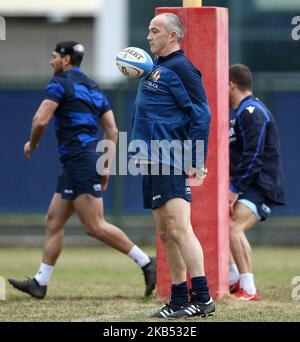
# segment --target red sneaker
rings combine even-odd
[[[233,294],[239,291],[240,289],[240,280],[237,281],[237,282],[229,286],[229,290],[231,294]]]
[[[241,289],[237,292],[233,294],[239,299],[245,301],[249,301],[251,300],[256,301],[260,299],[260,297],[258,293],[256,291],[256,293],[252,295],[248,293],[242,289]]]

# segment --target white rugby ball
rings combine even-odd
[[[136,79],[147,76],[151,72],[153,68],[153,62],[151,58],[147,52],[142,49],[135,47],[128,47],[121,50],[118,54],[116,58],[116,64],[121,73],[126,76],[130,78],[134,78]]]

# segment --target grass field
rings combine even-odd
[[[147,316],[162,304],[154,298],[147,300],[143,299],[144,286],[142,273],[135,263],[128,258],[109,248],[100,247],[98,248],[65,248],[53,274],[47,298],[42,301],[32,299],[27,295],[18,292],[7,285],[7,296],[6,301],[0,301],[0,321],[76,321],[119,322],[148,322],[155,321]],[[291,298],[292,286],[291,281],[294,276],[300,276],[300,248],[255,248],[254,253],[254,263],[257,285],[262,297],[260,302],[243,303],[228,295],[218,302],[217,311],[214,317],[206,319],[194,318],[193,321],[300,321],[300,300],[294,302]],[[6,278],[13,277],[22,278],[34,275],[39,263],[41,250],[37,248],[0,248],[0,276]],[[154,249],[148,248],[150,254],[154,254]]]

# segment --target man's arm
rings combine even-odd
[[[103,139],[105,140],[109,140],[113,143],[115,148],[114,151],[109,151],[109,156],[115,157],[114,156],[118,139],[118,129],[115,122],[114,115],[112,110],[109,110],[101,116],[99,121],[101,126],[104,130],[104,134]]]
[[[189,64],[187,64],[186,67],[176,68],[175,73],[179,79],[180,83],[175,77],[171,85],[171,91],[182,109],[188,112],[191,118],[192,126],[190,134],[190,138],[192,142],[192,167],[191,171],[198,180],[203,180],[206,176],[208,172],[204,165],[206,160],[211,117],[210,109],[207,101],[207,97],[204,89],[200,72]],[[197,140],[203,142],[203,149],[200,145],[200,151],[196,155],[196,144]]]
[[[184,110],[188,112],[191,118],[192,126],[190,136],[193,146],[193,167],[202,166],[203,162],[205,163],[206,159],[208,145],[208,141],[210,129],[211,114],[207,99],[206,93],[203,85],[201,73],[189,62],[185,62],[182,64],[176,64],[172,70],[177,77],[173,78],[170,89],[172,93],[178,102],[179,106]],[[204,143],[204,147],[203,156],[196,156],[196,141],[201,139]]]
[[[29,141],[25,144],[24,149],[24,155],[25,159],[30,158],[32,152],[37,148],[38,144],[46,129],[50,120],[58,106],[57,102],[50,100],[44,100],[41,104],[39,108],[34,116],[32,123],[31,136]]]
[[[108,140],[113,144],[110,144],[112,148],[108,148],[105,153],[106,153],[107,158],[105,164],[105,166],[106,172],[102,171],[102,190],[105,191],[107,187],[108,184],[109,172],[110,167],[115,155],[117,142],[118,140],[118,129],[115,122],[114,115],[112,110],[110,110],[106,112],[100,117],[99,123],[104,130],[104,134],[103,138],[104,140]]]

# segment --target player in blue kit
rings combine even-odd
[[[51,202],[46,219],[46,234],[42,262],[36,275],[31,279],[21,281],[13,279],[8,280],[14,287],[35,297],[41,299],[45,297],[49,281],[55,264],[63,247],[64,225],[74,212],[78,214],[87,234],[109,245],[126,254],[138,263],[143,271],[146,285],[145,296],[149,296],[155,287],[156,279],[156,263],[155,258],[151,258],[146,254],[127,237],[124,232],[115,226],[105,221],[102,194],[107,188],[109,176],[109,164],[102,172],[102,177],[97,173],[96,163],[99,156],[96,152],[98,123],[104,130],[104,138],[116,145],[118,137],[118,131],[110,105],[106,97],[95,82],[87,77],[79,68],[84,55],[84,47],[79,43],[72,41],[57,43],[50,62],[55,74],[47,87],[45,97],[33,119],[30,141],[24,145],[24,155],[27,160],[36,148],[48,125],[49,121],[53,118],[58,144],[58,149],[63,170],[58,179],[56,191]],[[111,155],[107,160],[112,160]]]
[[[252,271],[252,256],[251,247],[246,237],[245,232],[261,220],[265,220],[270,214],[275,205],[283,205],[285,200],[279,136],[276,122],[269,109],[257,98],[253,95],[252,86],[252,73],[246,65],[236,64],[229,67],[229,98],[232,109],[231,113],[230,140],[230,207],[231,211],[230,224],[230,245],[231,249],[230,274],[230,292],[242,301],[258,300],[259,296],[256,288]]]
[[[210,112],[205,91],[202,82],[202,76],[180,48],[180,43],[183,37],[184,29],[179,17],[170,13],[166,13],[157,16],[150,22],[148,39],[151,51],[156,57],[152,73],[141,81],[138,90],[135,104],[132,136],[132,140],[142,140],[147,149],[142,147],[132,158],[138,158],[141,164],[148,164],[149,171],[156,170],[143,178],[144,208],[151,208],[159,234],[166,250],[168,264],[172,275],[172,283],[169,303],[152,316],[159,318],[176,318],[208,315],[213,313],[215,309],[214,303],[210,295],[204,269],[203,252],[201,246],[192,229],[190,218],[191,189],[188,183],[187,168],[183,168],[181,150],[185,150],[184,141],[191,140],[193,148],[197,141],[204,141],[204,156],[196,155],[194,147],[190,168],[196,168],[196,173],[201,179],[206,175],[203,160],[206,156],[210,124]],[[162,159],[165,151],[161,153],[153,153],[150,142],[163,140],[169,143],[176,141],[181,146],[173,152],[169,161]],[[187,282],[187,270],[190,274],[192,286],[190,297]],[[166,175],[163,170],[170,168],[170,174]]]

